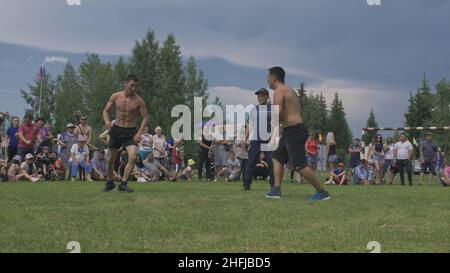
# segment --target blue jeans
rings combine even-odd
[[[77,165],[72,161],[70,161],[71,176],[74,177],[78,176],[78,171],[80,171],[80,178],[83,170],[84,171],[89,174],[92,172],[92,167],[89,165],[88,165],[86,161],[79,162],[79,164]]]

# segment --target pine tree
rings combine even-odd
[[[378,126],[378,122],[377,124],[376,118],[374,112],[372,107],[368,118],[366,123],[366,127],[369,128],[377,128]],[[378,132],[377,130],[373,131],[367,131],[365,134],[363,139],[366,145],[367,145],[372,142],[373,137],[375,137]]]
[[[336,142],[340,158],[343,158],[345,155],[348,147],[352,141],[352,133],[348,124],[346,117],[345,110],[341,101],[338,94],[335,93],[334,99],[331,104],[330,113],[328,122],[330,131],[334,132]]]

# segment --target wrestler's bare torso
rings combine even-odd
[[[122,91],[113,94],[110,99],[105,109],[108,113],[114,105],[116,114],[115,117],[114,125],[125,128],[132,128],[136,127],[136,122],[138,113],[142,111],[142,109],[146,109],[145,104],[142,98],[135,93],[127,94],[126,91]]]
[[[274,91],[274,104],[278,105],[280,110],[279,115],[279,121],[282,128],[290,126],[303,122],[301,115],[301,108],[298,96],[296,92],[291,88],[285,85],[281,85],[276,89]]]

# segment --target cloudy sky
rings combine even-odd
[[[352,130],[358,134],[373,106],[380,125],[387,126],[402,125],[409,92],[417,89],[424,71],[433,85],[439,79],[450,76],[450,0],[381,0],[382,6],[369,6],[365,0],[229,0],[225,1],[211,0],[80,0],[81,6],[68,6],[65,0],[2,0],[0,8],[0,42],[22,45],[58,51],[58,56],[70,59],[71,53],[93,52],[114,55],[128,55],[136,39],[140,39],[149,28],[153,28],[161,40],[169,33],[175,34],[185,56],[193,55],[201,61],[200,65],[210,80],[210,92],[227,103],[254,103],[256,98],[247,90],[254,90],[265,85],[265,72],[268,67],[278,65],[285,67],[288,73],[287,83],[297,86],[304,79],[309,90],[318,93],[322,92],[330,99],[335,91],[342,95]],[[14,90],[2,88],[2,82],[6,80],[6,75],[0,75],[0,91],[13,99],[19,96]],[[10,66],[14,63],[0,52],[0,68]],[[25,88],[31,76],[23,75],[23,85],[16,88]],[[0,102],[0,111],[9,106],[3,96]]]

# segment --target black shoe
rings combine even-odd
[[[243,189],[245,191],[249,191],[252,189],[249,187],[244,186]]]
[[[103,191],[104,192],[108,192],[115,189],[116,187],[116,183],[115,185],[114,181],[110,181],[106,183],[104,188]]]
[[[130,193],[134,192],[134,190],[130,188],[129,188],[127,184],[120,184],[118,190],[119,192]]]

